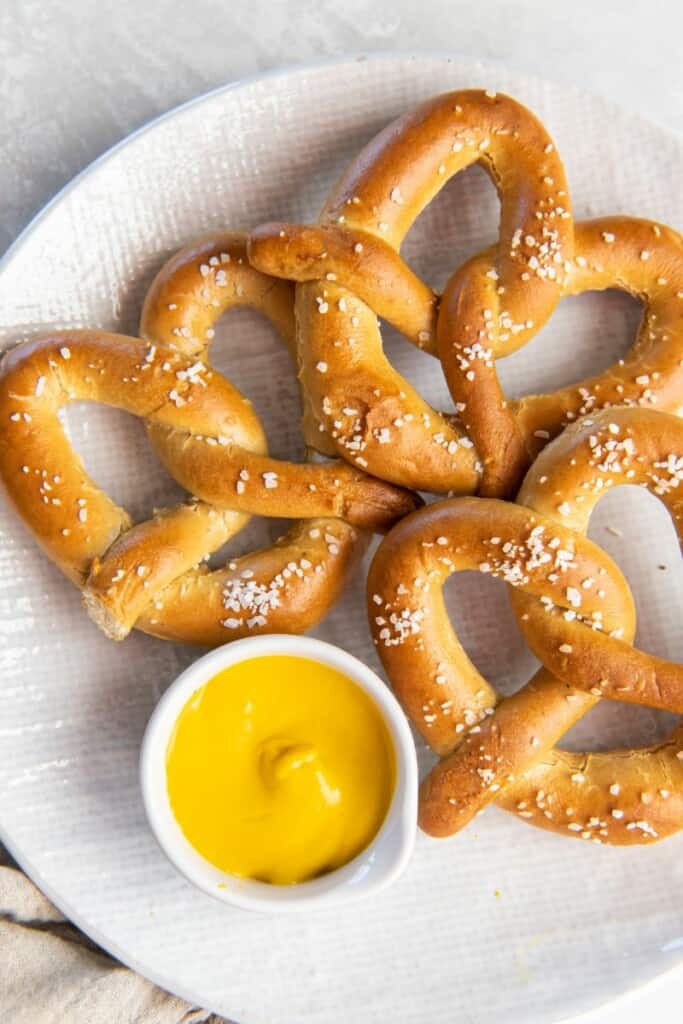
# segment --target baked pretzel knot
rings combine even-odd
[[[133,625],[157,636],[209,645],[257,632],[301,632],[318,621],[335,602],[368,540],[368,530],[383,529],[417,504],[414,496],[341,463],[299,465],[268,458],[263,429],[249,402],[207,362],[207,351],[218,316],[233,306],[252,306],[267,316],[291,346],[294,332],[291,285],[266,278],[248,265],[241,235],[209,237],[179,253],[159,274],[146,301],[141,329],[147,340],[89,330],[56,332],[21,344],[5,355],[0,378],[0,474],[23,520],[49,556],[82,589],[87,610],[109,636],[121,640]],[[172,475],[194,496],[190,501],[156,513],[149,521],[132,526],[130,519],[87,474],[59,424],[58,410],[71,400],[92,400],[119,407],[143,419],[152,443]],[[302,518],[274,547],[239,558],[213,573],[202,564],[245,524],[249,513]]]
[[[675,412],[683,383],[683,246],[679,236],[659,224],[619,217],[574,225],[564,169],[549,134],[529,111],[506,95],[475,90],[442,94],[392,123],[365,147],[334,188],[315,227],[267,223],[249,237],[249,258],[262,271],[301,282],[297,290],[301,377],[316,418],[344,457],[388,480],[421,490],[512,497],[537,452],[569,422],[588,411],[616,404],[651,404]],[[496,361],[531,341],[563,295],[613,287],[625,289],[645,303],[645,312],[636,343],[626,359],[593,378],[552,393],[507,401],[497,378]],[[449,282],[441,299],[408,268],[398,251],[415,219],[452,176],[478,162],[492,178],[501,200],[499,241],[462,265]],[[455,405],[454,414],[431,409],[386,360],[376,315],[382,316],[419,347],[440,357]]]
[[[516,505],[493,499],[460,498],[439,502],[405,519],[382,541],[368,578],[368,608],[371,627],[383,664],[404,708],[425,739],[441,757],[421,788],[420,825],[430,834],[441,837],[456,832],[492,800],[527,822],[565,835],[618,844],[648,843],[683,828],[683,727],[679,726],[666,741],[644,749],[572,754],[552,745],[602,697],[683,713],[683,667],[634,648],[635,610],[628,584],[613,561],[584,535],[592,509],[608,488],[621,484],[643,485],[666,505],[683,543],[683,422],[674,416],[649,410],[618,408],[584,418],[546,448],[527,475]],[[448,618],[441,590],[448,575],[464,570],[477,570],[508,582],[518,623],[543,667],[518,693],[502,700],[466,656]]]

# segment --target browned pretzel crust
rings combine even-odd
[[[574,226],[564,169],[549,134],[525,107],[503,94],[470,90],[440,95],[393,122],[362,151],[334,189],[315,227],[268,223],[251,233],[249,259],[262,271],[296,281],[301,375],[313,412],[342,455],[376,475],[410,487],[437,492],[513,496],[536,453],[570,421],[585,412],[615,404],[656,404],[658,409],[676,411],[683,381],[683,248],[679,235],[657,224],[619,217]],[[499,384],[494,362],[532,340],[563,295],[610,287],[623,288],[644,302],[645,312],[637,340],[627,358],[591,379],[552,393],[507,402]],[[452,175],[478,162],[493,179],[501,201],[499,242],[459,267],[440,300],[403,262],[398,252],[409,227]],[[434,411],[390,365],[383,353],[377,315],[387,319],[418,347],[440,356],[458,416]]]
[[[548,446],[530,470],[516,505],[490,499],[463,498],[440,502],[406,518],[383,540],[371,567],[367,588],[370,624],[383,664],[405,709],[428,743],[443,757],[421,786],[420,825],[432,835],[445,836],[459,830],[492,800],[531,823],[570,836],[615,844],[648,843],[683,828],[683,727],[679,726],[668,740],[645,749],[581,754],[558,750],[552,745],[601,698],[634,702],[683,713],[683,667],[634,649],[635,611],[628,584],[613,561],[584,535],[590,514],[602,494],[620,482],[643,485],[665,503],[683,540],[683,422],[672,415],[641,409],[618,408],[586,417]],[[513,605],[527,640],[544,666],[516,695],[501,700],[468,659],[448,619],[442,596],[443,583],[451,573],[473,568],[509,583]]]
[[[558,266],[557,273],[561,296],[611,288],[622,289],[641,301],[644,308],[635,343],[624,358],[594,376],[546,394],[529,395],[518,400],[507,401],[498,380],[495,360],[510,352],[515,324],[510,325],[499,304],[491,304],[481,285],[496,254],[493,248],[458,269],[444,290],[438,326],[439,352],[452,396],[462,410],[462,420],[485,464],[479,494],[514,497],[524,473],[540,450],[567,425],[588,412],[617,405],[655,407],[659,410],[678,412],[683,392],[683,241],[677,233],[658,223],[626,217],[610,217],[575,225],[575,258]],[[534,280],[539,273],[538,258],[520,252],[521,275]],[[544,242],[528,236],[529,248],[536,253]]]
[[[17,346],[4,357],[0,382],[0,474],[17,509],[45,551],[82,590],[89,613],[110,636],[121,639],[134,624],[157,635],[211,645],[254,632],[302,631],[320,619],[335,601],[367,541],[366,530],[385,528],[417,503],[413,496],[341,463],[297,465],[268,458],[262,427],[249,402],[205,361],[215,319],[231,305],[251,305],[265,313],[292,343],[291,286],[266,279],[244,261],[244,239],[232,235],[208,239],[184,251],[160,274],[146,305],[143,327],[150,341],[93,331],[61,331]],[[170,471],[195,497],[136,526],[88,476],[59,424],[58,410],[70,400],[92,400],[114,405],[144,419],[152,440]],[[250,514],[308,518],[271,549],[238,559],[226,568],[207,575],[201,564],[242,526]]]

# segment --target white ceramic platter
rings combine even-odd
[[[144,820],[137,775],[139,741],[158,696],[194,653],[139,634],[116,646],[102,637],[81,610],[78,594],[39,553],[6,504],[0,508],[0,832],[17,859],[65,912],[113,954],[166,987],[243,1024],[445,1021],[548,1023],[605,1001],[671,967],[682,954],[683,840],[676,838],[648,848],[608,849],[542,833],[493,808],[453,841],[420,838],[411,865],[397,884],[362,904],[291,918],[253,915],[216,903],[179,878],[157,847]],[[530,105],[548,125],[566,162],[577,217],[624,211],[682,225],[682,144],[662,130],[590,96],[497,67],[442,57],[388,56],[356,59],[269,75],[219,90],[159,120],[98,161],[55,201],[14,246],[0,269],[0,306],[4,346],[40,325],[92,324],[134,333],[144,290],[168,253],[205,230],[314,217],[332,181],[359,146],[395,115],[433,93],[456,87],[483,86],[507,91]],[[639,643],[672,659],[683,660],[683,585],[674,533],[662,508],[646,494],[613,492],[593,517],[592,535],[618,559],[635,588],[640,614]],[[606,365],[628,345],[637,321],[636,303],[612,293],[565,301],[535,343],[502,364],[504,382],[512,394],[552,385]],[[178,494],[155,461],[138,422],[107,409],[81,406],[68,412],[68,427],[92,474],[138,517]],[[294,382],[283,351],[263,324],[251,314],[235,313],[221,325],[214,348],[214,362],[254,399],[279,456],[299,451]],[[497,200],[487,179],[475,168],[449,185],[411,232],[403,252],[425,278],[437,286],[467,256],[496,237]],[[512,623],[503,588],[490,579],[461,577],[448,594],[464,642],[483,671],[504,690],[521,684],[534,666]],[[662,723],[654,714],[603,703],[570,742],[599,746],[650,740]],[[376,665],[365,627],[361,579],[317,634]],[[390,355],[432,401],[447,406],[437,364],[397,339],[388,339]],[[237,550],[279,528],[262,522],[238,539]]]

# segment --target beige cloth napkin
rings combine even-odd
[[[112,959],[69,923],[24,874],[14,866],[5,850],[0,845],[0,1019],[15,1024],[200,1024],[229,1024],[222,1019],[165,992]]]

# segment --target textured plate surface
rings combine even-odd
[[[483,1023],[555,1021],[604,1001],[676,964],[683,944],[679,894],[683,880],[683,840],[676,837],[654,848],[607,849],[542,833],[493,808],[456,839],[438,843],[420,835],[412,864],[397,885],[364,904],[300,918],[268,918],[226,908],[188,886],[165,861],[145,824],[137,780],[138,748],[147,718],[164,687],[194,656],[192,651],[137,634],[117,646],[102,638],[81,610],[78,595],[42,557],[8,507],[0,507],[0,670],[0,832],[20,862],[67,914],[114,954],[168,988],[244,1024],[333,1024],[343,1015],[365,1024],[453,1019]],[[312,219],[343,164],[390,118],[434,92],[482,85],[510,92],[537,112],[552,132],[566,164],[577,218],[621,211],[682,225],[681,143],[666,132],[593,98],[493,66],[442,57],[388,57],[352,60],[268,76],[213,93],[149,126],[92,167],[46,211],[13,248],[0,270],[3,347],[41,326],[88,324],[134,332],[144,290],[167,255],[193,236],[213,228],[249,226],[266,219]],[[683,583],[673,530],[662,508],[645,493],[622,489],[610,494],[595,514],[590,533],[617,559],[632,583],[639,606],[639,645],[683,661]],[[566,300],[536,341],[501,365],[510,394],[534,390],[607,365],[629,343],[638,320],[636,303],[614,293]],[[91,473],[138,517],[179,495],[146,446],[140,423],[101,406],[71,407],[67,426]],[[221,322],[213,359],[255,402],[279,456],[299,451],[296,391],[284,351],[258,318],[239,311]],[[410,232],[403,253],[426,279],[438,286],[460,261],[496,237],[497,200],[487,179],[475,168],[451,183]],[[509,693],[535,667],[512,623],[504,591],[495,581],[464,576],[450,586],[449,602],[465,645],[490,679]],[[649,741],[663,725],[658,715],[603,703],[567,742],[585,747]],[[376,664],[364,622],[361,579],[317,634]],[[390,356],[432,402],[449,406],[437,364],[389,336]],[[234,552],[276,533],[277,524],[259,522],[238,538]]]

